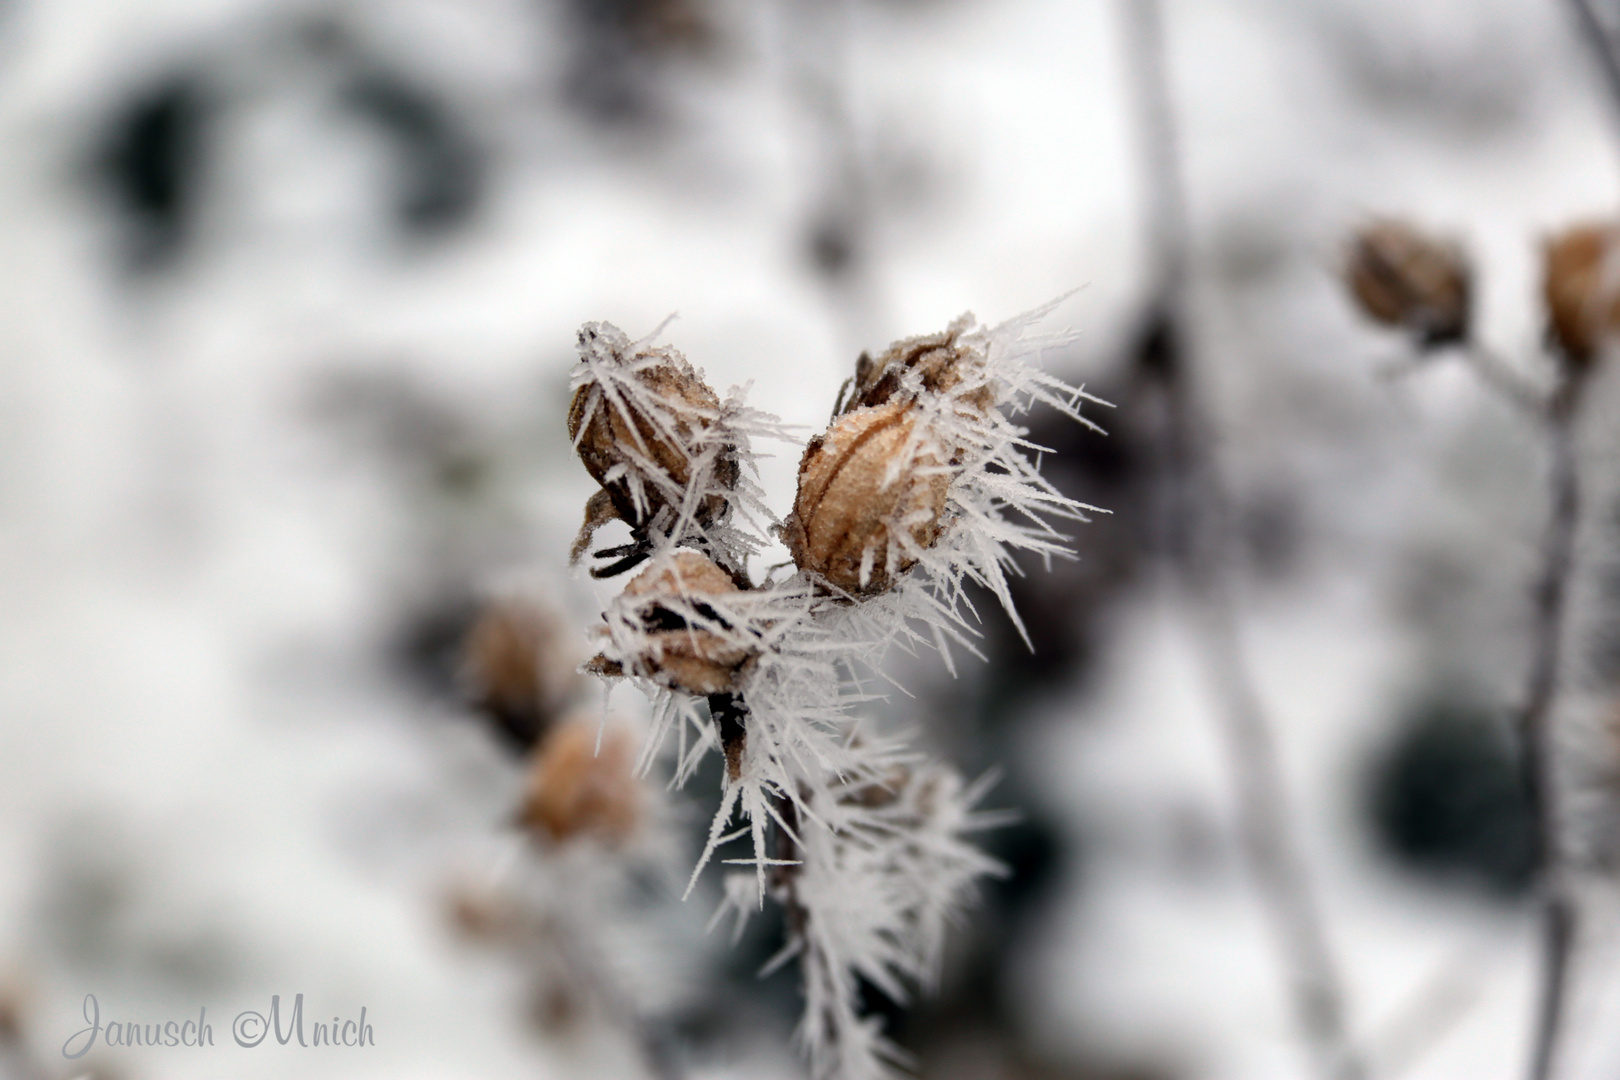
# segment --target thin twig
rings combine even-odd
[[[1576,924],[1576,907],[1561,838],[1561,802],[1556,770],[1556,743],[1553,717],[1562,658],[1568,591],[1575,564],[1574,543],[1578,525],[1579,493],[1575,441],[1575,425],[1585,372],[1571,367],[1546,413],[1551,456],[1551,506],[1543,543],[1541,570],[1533,596],[1532,654],[1520,727],[1523,782],[1533,819],[1542,908],[1542,965],[1531,1070],[1532,1080],[1549,1080],[1555,1063]]]
[[[1545,414],[1550,405],[1549,395],[1488,347],[1473,341],[1462,344],[1462,357],[1483,381],[1513,405],[1531,414],[1538,416]]]
[[[1494,931],[1460,946],[1392,1010],[1388,1020],[1364,1034],[1360,1042],[1369,1061],[1369,1071],[1384,1080],[1395,1080],[1422,1061],[1478,1005],[1490,980],[1490,968],[1494,966],[1497,936]]]
[[[1122,6],[1143,135],[1149,187],[1149,220],[1157,283],[1148,326],[1140,344],[1140,361],[1163,385],[1166,404],[1167,542],[1198,609],[1195,629],[1219,709],[1238,804],[1239,830],[1264,909],[1277,940],[1296,1017],[1323,1076],[1338,1080],[1357,1080],[1364,1072],[1346,1032],[1342,987],[1296,835],[1274,733],[1240,643],[1228,564],[1232,547],[1232,512],[1214,456],[1216,439],[1192,384],[1188,352],[1188,294],[1189,229],[1158,0],[1125,0]]]
[[[1569,0],[1574,11],[1582,34],[1596,55],[1614,106],[1620,110],[1620,58],[1613,40],[1593,9],[1590,0]]]

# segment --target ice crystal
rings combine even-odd
[[[728,761],[720,799],[692,884],[725,844],[747,837],[749,873],[727,875],[722,910],[742,921],[769,896],[787,911],[788,940],[775,962],[800,961],[806,1008],[798,1033],[818,1080],[862,1080],[893,1075],[905,1058],[860,1007],[862,981],[899,1002],[937,978],[945,929],[968,899],[974,879],[999,867],[968,841],[996,818],[974,809],[988,782],[971,785],[896,740],[861,730],[858,707],[871,699],[888,649],[936,647],[950,667],[952,644],[974,651],[978,616],[969,597],[973,585],[992,593],[1023,633],[1007,585],[1017,551],[1072,558],[1058,521],[1084,521],[1091,508],[1061,495],[1040,474],[1041,453],[1017,419],[1041,402],[1090,427],[1080,405],[1094,399],[1040,369],[1042,354],[1070,339],[1029,333],[1050,306],[989,329],[966,314],[938,335],[899,342],[875,361],[865,357],[834,415],[886,426],[881,457],[832,446],[844,459],[818,463],[813,440],[800,473],[819,468],[825,478],[851,467],[871,472],[839,487],[838,528],[830,543],[859,574],[843,589],[804,554],[821,504],[801,497],[782,528],[801,567],[755,582],[745,566],[775,522],[753,485],[749,436],[783,436],[775,419],[748,410],[735,390],[724,404],[666,373],[692,371],[675,350],[630,340],[605,323],[585,327],[575,382],[579,410],[617,409],[630,447],[612,469],[592,469],[619,507],[638,540],[603,554],[655,560],[606,610],[594,670],[633,679],[653,701],[653,730],[638,765],[645,772],[674,738],[673,786],[685,783],[708,750],[723,747]],[[898,498],[882,494],[901,482],[943,488],[942,497]],[[682,547],[706,555],[732,576],[722,581],[711,563],[671,554]],[[859,496],[891,519],[861,523]]]

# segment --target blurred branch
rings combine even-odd
[[[787,0],[780,8],[785,21],[785,49],[790,90],[809,120],[812,160],[816,177],[804,240],[809,258],[831,293],[839,328],[855,352],[868,346],[882,323],[883,299],[873,269],[873,197],[869,165],[861,150],[856,112],[849,85],[859,0]]]
[[[1543,416],[1550,405],[1547,394],[1489,348],[1474,342],[1465,343],[1462,354],[1464,360],[1484,382],[1511,404],[1533,415]]]
[[[1537,419],[1544,417],[1548,406],[1550,394],[1490,349],[1474,341],[1458,343],[1457,348],[1460,358],[1487,387],[1510,405]],[[1377,377],[1388,382],[1404,379],[1432,366],[1438,354],[1428,352],[1401,356],[1382,365],[1377,371]]]
[[[1523,779],[1533,816],[1542,905],[1542,971],[1531,1072],[1532,1080],[1546,1080],[1551,1076],[1559,1037],[1576,922],[1576,907],[1559,829],[1561,810],[1556,773],[1556,746],[1552,721],[1562,657],[1568,590],[1574,567],[1574,544],[1578,523],[1579,495],[1574,426],[1586,377],[1585,369],[1569,363],[1563,382],[1546,411],[1551,454],[1551,509],[1543,542],[1541,571],[1534,593],[1533,650],[1520,726]]]
[[[1346,1032],[1342,986],[1313,893],[1306,861],[1298,844],[1274,731],[1240,643],[1229,563],[1234,543],[1231,503],[1215,460],[1216,436],[1193,384],[1188,354],[1190,232],[1158,0],[1125,0],[1121,8],[1146,160],[1154,290],[1136,358],[1144,372],[1162,383],[1166,407],[1165,458],[1167,543],[1197,608],[1195,630],[1218,704],[1238,805],[1239,829],[1264,910],[1279,944],[1296,1018],[1324,1077],[1355,1080],[1364,1073]]]
[[[1620,54],[1613,39],[1598,17],[1590,0],[1568,0],[1574,10],[1581,33],[1596,55],[1615,108],[1620,111]]]
[[[1461,946],[1394,1010],[1390,1019],[1362,1038],[1373,1072],[1383,1080],[1394,1080],[1416,1066],[1479,1002],[1489,981],[1490,948],[1496,937],[1494,930],[1491,935]]]

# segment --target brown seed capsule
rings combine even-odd
[[[942,332],[903,339],[894,343],[875,359],[863,351],[857,362],[857,370],[838,413],[846,414],[856,409],[886,404],[903,389],[905,373],[916,372],[924,392],[939,393],[960,392],[961,400],[984,413],[995,405],[994,388],[984,381],[968,382],[982,365],[982,354],[961,342],[961,334],[972,322],[964,316]]]
[[[635,656],[612,658],[600,655],[588,665],[603,674],[624,673],[640,675],[691,694],[706,695],[734,690],[737,673],[750,657],[753,650],[726,631],[730,627],[713,605],[741,592],[729,574],[700,552],[683,549],[663,558],[630,581],[622,595],[638,625],[641,648]]]
[[[501,600],[486,605],[463,642],[460,677],[470,701],[491,718],[508,737],[524,750],[532,746],[575,690],[579,682],[575,672],[576,654],[568,647],[554,620],[537,606],[516,600]]]
[[[1365,227],[1354,238],[1346,270],[1346,281],[1363,311],[1378,322],[1404,329],[1415,335],[1422,348],[1433,348],[1468,338],[1471,301],[1470,266],[1457,246],[1426,236],[1404,223],[1384,220]]]
[[[898,537],[906,536],[918,548],[930,547],[942,533],[950,476],[936,455],[913,444],[917,418],[910,401],[898,400],[877,407],[859,408],[836,419],[826,432],[811,441],[801,459],[795,508],[783,525],[783,537],[798,567],[821,574],[832,585],[855,596],[866,597],[885,592],[917,559],[901,547]]]
[[[632,834],[639,819],[641,796],[633,768],[633,753],[628,736],[615,730],[604,734],[597,753],[597,723],[591,720],[577,719],[556,727],[542,743],[532,767],[519,823],[557,842],[587,835],[611,844],[623,843]]]
[[[1572,227],[1547,242],[1545,249],[1543,291],[1549,319],[1548,336],[1570,363],[1586,365],[1599,353],[1605,338],[1620,328],[1620,228],[1611,223],[1595,223]]]
[[[721,402],[689,362],[673,348],[631,353],[632,345],[622,332],[606,324],[587,324],[580,332],[580,352],[597,357],[607,356],[618,370],[613,381],[591,379],[578,386],[571,400],[566,426],[588,471],[608,494],[619,517],[634,526],[647,523],[666,505],[678,504],[694,477],[696,462],[702,455],[695,439],[713,424]],[[735,451],[722,451],[715,460],[713,481],[727,490],[736,484],[739,471]],[[708,494],[695,511],[701,521],[717,520],[727,507],[724,494]]]

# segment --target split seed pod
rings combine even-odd
[[[1549,318],[1549,336],[1570,364],[1588,365],[1598,353],[1605,337],[1620,329],[1620,228],[1613,224],[1589,224],[1570,228],[1547,242],[1545,250],[1543,290]]]
[[[584,465],[609,498],[615,515],[635,527],[647,526],[665,507],[679,508],[695,481],[710,489],[692,510],[700,524],[721,519],[728,505],[725,492],[736,486],[740,470],[735,449],[717,442],[711,429],[719,417],[721,401],[688,361],[673,347],[636,347],[623,332],[607,323],[588,323],[579,333],[583,377],[577,384],[569,408],[567,428]]]
[[[727,572],[698,551],[680,549],[648,567],[629,582],[619,600],[631,625],[634,653],[610,657],[604,652],[587,665],[587,669],[602,675],[629,674],[646,677],[670,688],[704,696],[734,690],[737,673],[755,652],[717,609],[742,592]]]
[[[1469,333],[1471,302],[1471,275],[1467,260],[1457,246],[1429,237],[1402,222],[1382,221],[1363,228],[1354,238],[1346,270],[1346,281],[1363,311],[1376,321],[1411,332],[1423,348],[1432,348],[1465,340]]]
[[[982,414],[995,405],[995,390],[982,376],[982,353],[960,341],[963,332],[972,325],[971,316],[955,321],[943,332],[913,337],[897,341],[875,359],[863,351],[857,362],[856,373],[838,412],[844,415],[857,409],[883,405],[906,390],[908,382],[923,392],[955,396]]]
[[[837,418],[825,433],[810,442],[801,460],[794,510],[783,524],[783,537],[798,567],[819,574],[840,590],[861,598],[880,594],[917,561],[915,551],[931,546],[943,531],[950,475],[940,457],[916,441],[918,416],[913,402],[901,399],[880,406],[858,408]]]
[[[628,840],[639,819],[641,796],[633,767],[633,755],[629,739],[623,732],[611,731],[602,736],[599,753],[597,723],[579,718],[555,728],[543,742],[533,764],[520,817],[520,824],[559,843],[586,834],[613,845]]]

